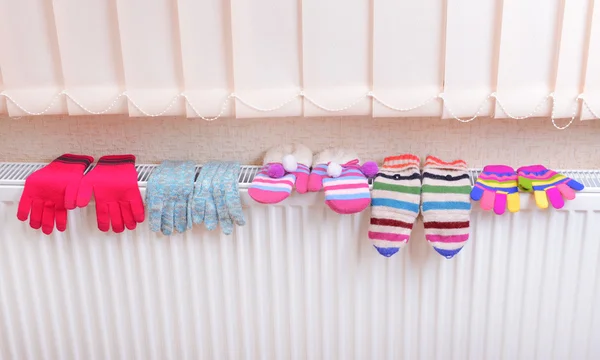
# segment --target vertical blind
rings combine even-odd
[[[479,116],[522,118],[545,116],[570,119],[595,119],[600,115],[600,0],[424,0],[418,1],[370,0],[21,0],[0,2],[0,108],[0,112],[14,117],[29,114],[110,114],[125,113],[134,116],[176,115],[211,120],[221,117],[253,118],[258,117],[345,115],[400,116],[436,116],[467,121]],[[571,122],[563,120],[557,127]]]

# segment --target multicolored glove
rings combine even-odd
[[[479,176],[471,192],[471,199],[475,201],[481,200],[480,205],[483,210],[494,210],[495,214],[502,215],[507,207],[510,212],[518,212],[520,208],[520,200],[518,190],[517,175],[512,167],[501,165],[489,165],[484,167],[483,171]]]
[[[137,181],[137,172],[135,168],[135,155],[110,155],[101,157],[96,166],[82,179],[77,198],[77,207],[86,207],[90,201],[93,192],[95,196],[97,220],[99,231],[108,232],[111,224],[114,232],[118,233],[123,232],[125,227],[130,230],[136,229],[137,223],[143,222],[145,217],[144,206]]]
[[[240,171],[240,164],[236,162],[223,163],[218,169],[213,181],[213,189],[212,193],[216,206],[220,226],[224,234],[228,235],[233,232],[233,222],[241,226],[245,224],[244,216],[241,205],[238,188],[238,179]]]
[[[218,216],[215,201],[212,194],[213,182],[220,166],[225,166],[224,164],[217,162],[210,162],[202,166],[200,173],[195,183],[194,188],[192,211],[192,217],[194,225],[204,223],[206,228],[209,230],[213,230],[217,227],[218,221]]]
[[[153,171],[147,185],[146,200],[149,214],[150,226],[150,230],[154,232],[160,231],[165,235],[172,235],[174,230],[180,233],[192,228],[192,213],[191,215],[192,197],[196,170],[194,162],[174,161],[165,161]]]
[[[24,190],[20,199],[17,214],[17,218],[22,221],[29,219],[31,227],[35,229],[42,228],[43,233],[48,235],[52,233],[55,223],[58,231],[65,231],[67,224],[67,209],[75,209],[77,194],[85,170],[93,161],[93,157],[82,155],[64,154],[56,159],[46,166],[28,176],[26,180]]]
[[[518,184],[521,189],[529,192],[533,191],[537,206],[544,209],[548,207],[548,201],[554,208],[559,209],[564,206],[564,201],[563,197],[569,200],[575,199],[575,191],[580,191],[584,189],[584,185],[578,182],[541,165],[533,165],[519,168],[517,171],[518,175]]]

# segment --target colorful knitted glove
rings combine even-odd
[[[413,226],[419,212],[421,188],[420,160],[417,156],[409,154],[385,158],[380,171],[375,178],[373,185],[372,198],[371,202],[372,206],[370,223],[368,235],[377,251],[382,255],[388,257],[393,255],[406,245],[409,240]]]
[[[520,201],[517,183],[517,175],[512,167],[501,165],[489,165],[484,167],[483,172],[479,175],[470,195],[472,200],[477,201],[481,200],[480,205],[483,210],[494,210],[495,214],[502,215],[507,207],[510,212],[518,212],[520,208]]]
[[[238,179],[240,171],[240,164],[237,162],[229,162],[221,165],[218,169],[213,182],[213,189],[212,193],[216,206],[220,226],[224,234],[228,235],[233,232],[233,222],[241,226],[245,224],[244,216],[241,205],[238,187]]]
[[[462,248],[469,237],[470,215],[471,205],[469,197],[471,185],[465,161],[460,160],[445,162],[433,156],[428,156],[423,171],[422,200],[422,212],[426,239],[439,254],[449,259],[456,255]]]
[[[196,171],[194,162],[172,161],[165,161],[153,171],[148,182],[146,196],[146,202],[148,207],[150,227],[151,231],[156,232],[160,231],[165,235],[171,235],[175,229],[180,234],[192,228],[192,218],[191,213],[192,197],[194,186],[194,180]]]
[[[564,206],[564,201],[563,197],[569,200],[575,199],[575,191],[580,191],[584,189],[584,185],[552,170],[548,169],[541,165],[534,165],[530,166],[522,167],[517,170],[518,176],[518,184],[521,189],[529,192],[533,191],[537,206],[544,209],[548,207],[548,201],[554,208],[559,209]]]
[[[81,155],[64,154],[56,159],[46,166],[28,176],[25,182],[25,187],[19,202],[17,217],[20,221],[25,221],[29,218],[31,227],[38,230],[41,226],[44,235],[52,233],[55,223],[58,231],[65,231],[67,224],[67,209],[75,209],[77,193],[86,168],[93,162],[93,157]]]
[[[110,155],[101,157],[96,165],[89,173],[85,175],[81,182],[77,199],[77,207],[85,207],[89,203],[93,192],[95,196],[98,227],[102,232],[107,232],[111,225],[114,232],[121,233],[125,228],[132,230],[136,228],[137,224],[143,222],[145,217],[144,206],[137,180],[137,172],[135,168],[135,155]]]

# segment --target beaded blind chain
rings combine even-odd
[[[444,98],[444,92],[434,96],[415,106],[403,108],[393,106],[383,100],[371,91],[362,96],[345,106],[338,108],[331,108],[321,104],[301,90],[296,95],[274,107],[266,108],[260,107],[250,103],[232,92],[223,102],[217,115],[213,117],[206,117],[201,115],[185,93],[181,93],[173,97],[168,105],[161,111],[157,113],[149,113],[140,107],[132,97],[125,91],[118,95],[104,110],[94,111],[79,102],[64,89],[54,96],[48,106],[40,112],[32,112],[23,107],[13,98],[5,92],[0,92],[0,96],[3,96],[22,111],[30,115],[42,115],[48,112],[62,95],[67,97],[88,114],[100,115],[105,114],[111,110],[121,98],[125,97],[142,114],[149,117],[156,117],[164,115],[174,106],[179,99],[183,98],[197,116],[206,121],[213,121],[222,117],[232,99],[236,100],[251,109],[261,112],[271,112],[282,108],[298,98],[303,98],[318,108],[328,112],[338,112],[348,110],[365,99],[372,99],[383,106],[394,111],[405,112],[420,108],[438,99],[442,100],[443,106],[454,120],[465,123],[473,121],[480,116],[481,112],[489,101],[494,98],[502,111],[511,119],[526,119],[534,116],[548,100],[552,100],[551,120],[555,128],[562,130],[567,128],[572,124],[576,117],[578,101],[581,100],[583,105],[595,118],[600,118],[598,114],[592,110],[582,93],[574,100],[572,115],[569,122],[564,126],[558,126],[555,121],[555,98],[554,93],[550,93],[539,102],[531,112],[524,116],[514,116],[507,110],[495,92],[488,95],[481,104],[473,116],[469,118],[461,118],[455,115],[448,103]]]

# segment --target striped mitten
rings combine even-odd
[[[422,202],[422,210],[426,239],[438,253],[449,259],[456,255],[462,248],[468,239],[469,235],[469,225],[471,205],[470,198],[471,185],[467,171],[467,166],[464,161],[458,160],[447,163],[433,156],[428,156],[423,171]]]
[[[385,158],[383,165],[374,180],[371,203],[372,207],[370,225],[368,234],[374,246],[381,255],[389,257],[396,253],[408,242],[415,220],[418,215],[421,189],[420,160],[417,156],[410,154]]]
[[[351,214],[360,212],[369,206],[371,199],[367,177],[363,173],[359,164],[359,160],[355,159],[345,164],[341,165],[341,172],[333,171],[329,168],[329,173],[337,176],[327,177],[323,179],[323,184],[325,195],[325,203],[334,211],[340,214]],[[339,167],[340,165],[332,162],[329,166],[334,166]]]
[[[290,196],[293,187],[295,184],[299,193],[307,193],[308,185],[309,169],[312,164],[312,151],[305,146],[300,144],[287,144],[274,147],[267,151],[263,160],[263,166],[255,177],[248,190],[249,195],[257,202],[265,204],[272,204],[280,202]]]

